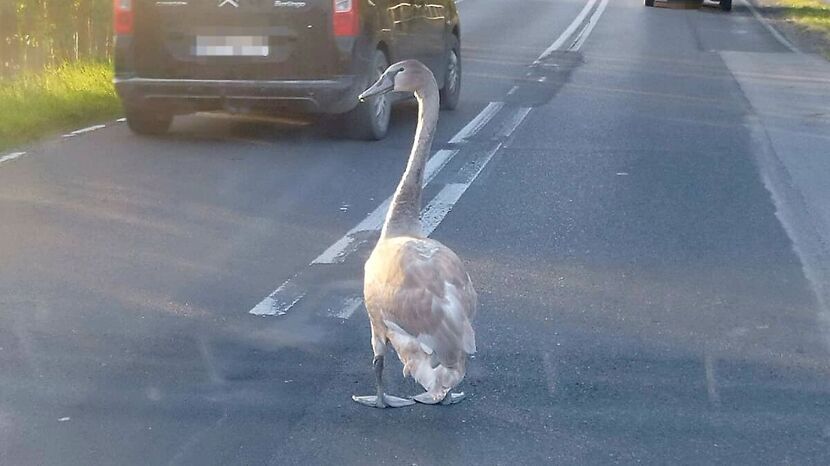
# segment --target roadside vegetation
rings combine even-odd
[[[814,35],[818,43],[814,44],[818,49],[822,51],[827,58],[830,59],[830,4],[822,0],[773,0],[766,2],[775,5],[776,10],[775,16],[788,22],[793,24]]]
[[[113,117],[121,111],[111,83],[112,21],[112,0],[0,0],[0,151],[46,134],[69,129],[77,129],[86,124]]]
[[[34,72],[23,72],[14,77],[0,81],[0,151],[45,134],[68,129],[77,129],[88,123],[114,117],[120,113],[121,107],[111,83],[112,75],[111,65],[107,62],[75,62]]]

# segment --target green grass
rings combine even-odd
[[[806,29],[823,35],[825,42],[823,49],[826,55],[830,56],[830,4],[826,3],[821,0],[776,0],[775,4],[784,9],[781,12],[783,18],[791,21],[801,26]]]
[[[114,117],[122,112],[120,103],[112,85],[112,64],[99,62],[71,63],[37,73],[30,73],[0,81],[0,151],[42,136],[64,130],[80,128],[89,123]]]

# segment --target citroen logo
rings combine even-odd
[[[236,8],[240,7],[239,6],[239,0],[223,0],[219,3],[218,7],[222,7],[226,5],[230,5]]]

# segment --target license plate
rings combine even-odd
[[[193,55],[200,56],[210,57],[231,56],[267,57],[270,51],[267,38],[266,36],[197,36]]]

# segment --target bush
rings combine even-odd
[[[34,138],[43,134],[68,129],[76,129],[91,122],[114,117],[121,112],[120,103],[112,85],[112,66],[105,62],[80,62],[67,64],[57,67],[50,67],[40,72],[23,73],[14,78],[0,82],[0,148],[6,148]]]

